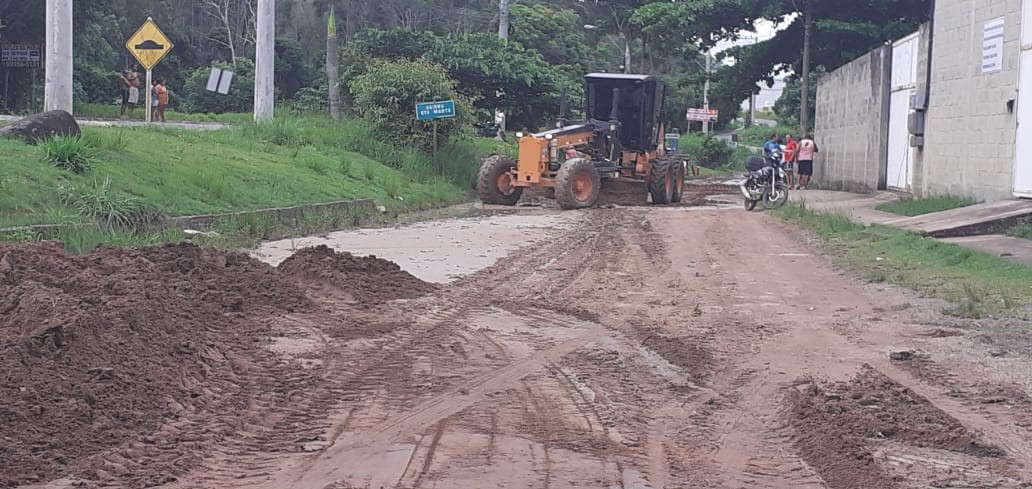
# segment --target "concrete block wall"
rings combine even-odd
[[[970,197],[987,201],[1004,199],[1012,197],[1016,117],[1008,109],[1007,102],[1016,99],[1017,92],[1022,0],[937,0],[933,39],[931,90],[925,130],[925,147],[918,153],[914,177],[915,193],[921,196],[948,194]],[[984,22],[1001,17],[1005,18],[1003,69],[997,73],[981,74],[981,64]],[[924,83],[924,66],[919,69],[919,83]]]
[[[887,160],[888,118],[891,76],[891,46],[883,46],[857,59],[822,78],[817,90],[815,138],[820,150],[815,162],[814,177],[823,189],[868,193],[885,188]]]

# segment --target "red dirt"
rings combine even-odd
[[[70,473],[103,480],[105,474],[127,471],[126,464],[92,458],[95,454],[135,440],[139,435],[156,431],[163,418],[216,405],[217,396],[199,384],[216,385],[219,380],[233,376],[230,358],[235,350],[240,354],[255,353],[255,336],[267,328],[245,319],[252,311],[296,311],[308,306],[302,290],[277,276],[274,269],[242,254],[226,253],[182,245],[131,250],[100,248],[85,256],[73,256],[54,243],[32,245],[0,246],[0,400],[0,486],[44,481]]]
[[[404,271],[395,263],[372,256],[358,257],[346,252],[337,252],[323,244],[316,247],[302,249],[278,265],[278,270],[285,275],[292,277],[309,286],[342,291],[351,296],[361,305],[369,306],[396,299],[409,299],[419,297],[436,290],[437,286],[423,281]]]
[[[980,457],[1000,457],[1005,454],[999,448],[979,443],[976,435],[924,398],[868,366],[864,366],[861,372],[850,382],[821,384],[811,379],[802,391],[791,391],[789,397],[789,418],[796,432],[796,447],[807,461],[818,470],[829,486],[837,489],[896,488],[898,484],[879,467],[866,441],[872,439],[892,440],[918,447],[952,451]]]

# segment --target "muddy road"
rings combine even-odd
[[[312,304],[298,310],[262,310],[247,319],[263,327],[251,339],[262,361],[232,363],[228,380],[213,389],[215,398],[240,394],[233,403],[180,404],[148,433],[106,448],[75,470],[72,478],[95,487],[160,487],[168,489],[521,488],[830,488],[1032,488],[1032,343],[1024,330],[944,317],[939,304],[888,286],[862,283],[839,271],[796,231],[764,213],[712,208],[612,208],[570,213],[528,208],[506,216],[449,222],[424,224],[424,241],[405,245],[425,250],[423,261],[388,232],[369,233],[389,259],[392,249],[410,262],[404,268],[434,285],[380,264],[331,258],[323,248],[318,262],[281,267],[280,274],[295,279]],[[496,262],[477,271],[436,266],[434,248],[465,251],[474,260]],[[347,278],[347,271],[373,269],[381,281],[369,287]],[[288,256],[280,242],[257,254],[274,265]],[[351,235],[308,239],[303,246],[358,239]],[[34,487],[65,487],[64,481]]]

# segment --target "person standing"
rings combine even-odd
[[[123,69],[119,78],[119,82],[121,93],[121,102],[120,116],[123,120],[127,118],[127,111],[133,110],[139,99],[139,80],[137,75],[132,69]]]
[[[763,156],[768,166],[773,166],[774,164],[772,157],[774,152],[781,150],[780,142],[776,133],[771,135],[769,139],[763,144]]]
[[[795,158],[797,150],[797,143],[791,134],[785,136],[784,170],[786,173],[786,182],[790,189],[794,184],[794,176]]]
[[[165,117],[165,111],[169,101],[169,95],[163,79],[158,79],[153,82],[153,94],[154,99],[153,104],[152,121],[166,122]]]
[[[813,174],[813,166],[815,155],[820,151],[811,135],[805,135],[799,143],[796,156],[798,163],[799,184],[795,188],[802,189],[806,189]]]

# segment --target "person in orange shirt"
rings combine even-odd
[[[169,95],[163,79],[158,79],[153,82],[153,94],[155,98],[155,104],[153,108],[152,119],[155,121],[166,122],[165,113],[166,108],[169,102]]]
[[[785,136],[786,138],[784,158],[785,163],[784,170],[786,173],[787,184],[789,188],[792,188],[794,184],[794,175],[795,159],[797,148],[797,143],[790,134]]]

